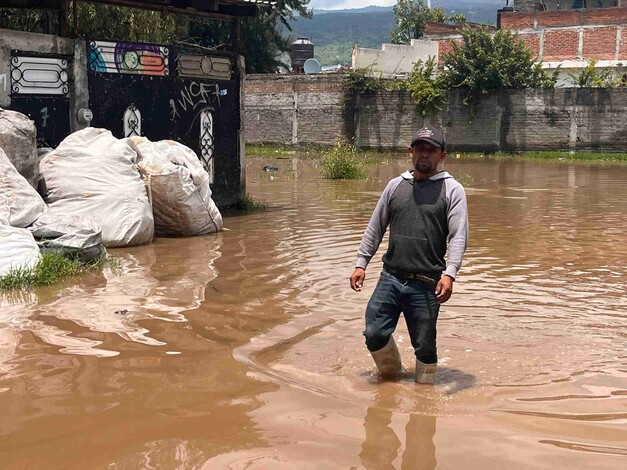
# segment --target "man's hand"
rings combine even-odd
[[[436,287],[435,291],[438,303],[442,304],[449,300],[452,294],[453,290],[453,278],[445,274],[439,281]]]
[[[365,269],[357,267],[353,273],[350,278],[350,285],[353,290],[357,292],[360,292],[364,283],[366,275],[365,274]]]

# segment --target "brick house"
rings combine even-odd
[[[560,72],[557,87],[572,87],[571,73],[575,75],[593,60],[597,60],[596,67],[612,70],[614,75],[627,83],[627,0],[513,0],[513,6],[507,6],[497,12],[497,28],[510,29],[522,39],[549,72],[560,66]],[[453,25],[428,22],[422,40],[413,40],[411,45],[384,45],[381,50],[355,48],[353,52],[353,68],[366,67],[376,64],[372,71],[385,76],[408,72],[413,65],[412,58],[436,55],[438,63],[442,64],[443,55],[451,50],[451,43],[461,39],[460,31],[461,27],[476,26],[472,24]],[[404,57],[404,63],[396,57]]]
[[[515,0],[513,6],[498,11],[498,27],[512,30],[521,38],[543,63],[544,68],[550,71],[560,66],[561,70],[557,86],[573,86],[568,72],[575,74],[593,60],[597,60],[596,67],[611,69],[615,76],[627,79],[627,0],[614,0]]]

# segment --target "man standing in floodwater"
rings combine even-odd
[[[416,132],[408,149],[414,168],[391,180],[383,191],[362,238],[355,270],[350,279],[351,289],[360,292],[366,277],[365,269],[378,249],[388,225],[390,229],[389,246],[383,257],[383,270],[366,309],[364,334],[366,343],[382,378],[397,378],[402,370],[400,355],[392,334],[403,311],[416,358],[415,379],[417,383],[434,384],[437,366],[436,325],[440,306],[450,298],[453,291],[453,283],[461,266],[468,239],[467,203],[463,186],[446,172],[438,170],[438,164],[446,158],[444,138],[440,130],[426,127]]]

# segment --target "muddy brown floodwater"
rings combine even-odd
[[[466,181],[470,213],[471,241],[454,295],[442,309],[439,325],[439,375],[435,387],[416,386],[410,373],[397,383],[379,383],[361,335],[364,309],[377,277],[386,240],[371,264],[363,293],[353,293],[348,285],[362,231],[387,180],[407,168],[404,160],[384,162],[372,168],[368,181],[338,182],[321,180],[313,162],[251,160],[248,165],[248,189],[255,199],[269,203],[267,212],[227,217],[222,234],[184,239],[159,238],[152,245],[109,252],[122,264],[118,271],[107,270],[27,294],[1,297],[0,317],[0,467],[10,469],[388,469],[524,469],[627,469],[627,165],[452,160],[444,168]],[[403,322],[395,334],[407,368],[412,368],[412,351]],[[260,170],[268,162],[280,168],[271,175]]]

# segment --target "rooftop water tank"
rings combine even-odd
[[[299,38],[291,44],[291,56],[292,71],[295,73],[304,73],[304,64],[307,59],[313,58],[314,54],[314,45],[308,38]]]

